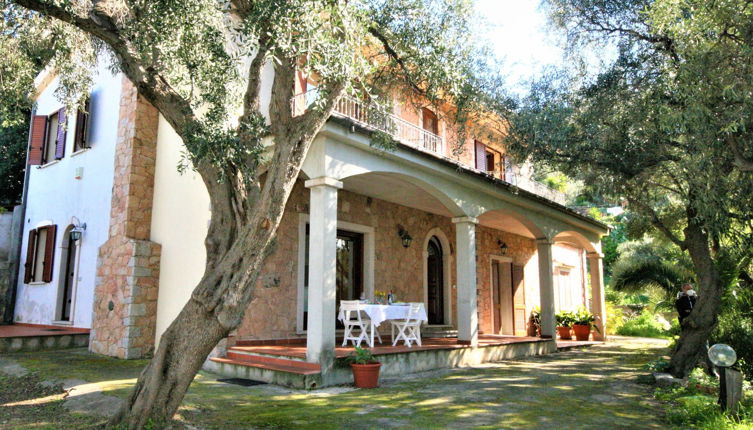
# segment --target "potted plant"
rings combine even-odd
[[[595,319],[594,315],[582,306],[574,315],[572,328],[577,341],[588,341],[589,339],[592,328],[598,329],[594,323]]]
[[[568,311],[559,311],[555,316],[557,327],[557,333],[560,339],[564,340],[568,340],[572,339],[571,334],[571,327],[574,321],[574,316],[572,312]]]
[[[541,312],[539,306],[532,307],[530,318],[530,328],[529,332],[530,332],[532,336],[536,336],[541,337]]]
[[[347,357],[347,361],[349,362],[352,369],[354,380],[354,385],[358,388],[376,388],[378,384],[379,373],[381,365],[374,357],[368,349],[356,347],[354,353]]]

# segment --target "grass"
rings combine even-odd
[[[669,424],[678,429],[690,428],[704,430],[734,430],[753,429],[753,390],[748,389],[737,415],[722,412],[717,402],[719,385],[718,381],[703,374],[700,369],[696,369],[689,377],[687,387],[656,389],[655,397],[666,404],[666,419]]]
[[[562,353],[539,358],[505,362],[477,368],[435,372],[388,383],[374,390],[354,390],[346,386],[308,392],[267,385],[244,387],[217,382],[215,375],[201,371],[191,386],[176,417],[176,426],[206,429],[378,429],[394,427],[431,429],[450,428],[580,429],[633,428],[661,429],[667,427],[658,413],[661,405],[651,397],[652,388],[633,382],[643,371],[643,364],[664,352],[666,341],[633,340],[587,350]],[[145,361],[124,361],[93,355],[82,350],[8,355],[13,360],[32,371],[21,393],[15,394],[18,378],[5,377],[1,382],[4,395],[0,404],[0,428],[16,429],[37,428],[91,428],[101,424],[104,420],[68,413],[62,406],[62,389],[35,391],[39,381],[75,378],[98,383],[105,394],[125,397]],[[36,400],[37,408],[16,405],[10,395]]]

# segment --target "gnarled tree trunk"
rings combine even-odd
[[[707,353],[706,344],[717,323],[721,305],[721,298],[723,291],[722,279],[712,258],[709,246],[709,237],[700,227],[692,222],[685,230],[685,242],[693,263],[695,272],[699,279],[699,297],[695,307],[687,318],[683,321],[681,334],[671,359],[669,371],[675,377],[684,378],[694,369],[703,355]]]

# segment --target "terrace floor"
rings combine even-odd
[[[44,325],[17,323],[10,325],[0,325],[0,338],[30,337],[53,336],[58,336],[84,334],[88,334],[91,330],[84,328],[80,328],[67,326],[51,325]]]

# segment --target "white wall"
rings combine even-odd
[[[190,170],[181,175],[177,169],[183,148],[183,142],[161,115],[160,117],[158,135],[154,196],[151,231],[151,240],[162,245],[160,270],[156,333],[158,339],[183,307],[204,272],[206,254],[204,243],[210,217],[210,205],[208,193],[199,175],[195,172]]]
[[[13,221],[13,211],[8,212],[0,213],[0,260],[6,260],[12,253],[11,249],[10,249],[12,241],[11,238],[11,233]]]
[[[73,154],[73,144],[75,125],[74,115],[69,115],[65,154],[64,159],[41,166],[30,166],[27,210],[23,225],[22,249],[15,315],[15,322],[50,324],[57,318],[56,311],[59,291],[61,264],[66,264],[61,257],[64,233],[73,215],[88,226],[80,243],[78,281],[74,290],[72,324],[77,327],[91,327],[98,248],[108,239],[110,207],[122,80],[121,74],[111,75],[107,63],[99,64],[92,91],[91,102],[90,149]],[[26,254],[28,231],[42,223],[58,224],[52,283],[36,283],[29,285],[22,283]],[[37,115],[48,115],[63,106],[53,94],[59,83],[56,77],[37,99]],[[79,180],[74,178],[76,168],[83,168],[83,177]]]
[[[558,310],[569,310],[576,311],[578,307],[587,305],[585,297],[583,250],[578,248],[563,244],[556,244],[553,248],[555,295],[555,308]],[[567,276],[560,276],[561,271],[569,273]]]

